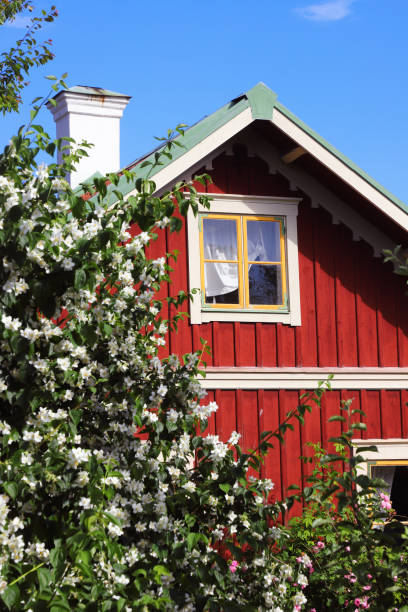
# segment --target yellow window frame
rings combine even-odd
[[[240,215],[205,214],[200,216],[200,257],[201,279],[201,285],[202,305],[206,308],[229,309],[242,309],[243,307],[242,257],[242,241]],[[238,304],[217,304],[205,302],[205,263],[236,263],[238,266],[238,280],[239,302]],[[204,257],[204,252],[203,219],[207,219],[205,218],[217,219],[235,220],[237,232],[237,260],[219,260],[209,259]]]
[[[244,229],[244,235],[243,250],[244,254],[245,294],[245,303],[247,308],[258,310],[280,310],[285,307],[287,300],[286,267],[286,254],[284,233],[284,218],[260,216],[251,216],[242,216],[242,221]],[[281,257],[280,261],[268,261],[256,262],[248,259],[247,236],[247,221],[263,221],[279,223],[280,233],[280,253]],[[282,300],[281,304],[269,305],[250,304],[249,293],[249,264],[258,265],[281,265],[282,291]]]
[[[213,214],[204,214],[200,216],[199,230],[200,240],[200,259],[201,283],[202,307],[206,309],[235,309],[251,311],[258,310],[266,310],[270,311],[283,310],[287,310],[288,301],[287,282],[286,248],[285,235],[285,222],[284,217],[251,215]],[[231,304],[209,303],[205,302],[205,263],[221,263],[238,263],[238,276],[239,304]],[[205,258],[204,253],[203,219],[207,218],[218,219],[235,220],[237,229],[237,260],[216,260]],[[282,303],[274,305],[251,305],[249,299],[249,264],[281,265],[282,291]],[[268,261],[262,262],[253,262],[248,259],[247,236],[247,221],[265,221],[279,223],[280,233],[280,253],[281,257],[280,261],[272,262]]]

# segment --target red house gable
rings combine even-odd
[[[404,279],[394,274],[391,264],[383,264],[382,251],[407,242],[408,207],[379,185],[279,103],[275,94],[261,83],[247,93],[235,99],[185,132],[179,139],[182,146],[171,161],[155,169],[152,177],[159,192],[179,179],[191,179],[196,173],[207,172],[213,180],[206,188],[213,197],[210,211],[201,210],[197,219],[191,215],[180,235],[162,232],[148,254],[158,257],[177,248],[179,257],[172,276],[173,283],[161,291],[170,295],[188,287],[201,289],[190,306],[191,319],[180,324],[177,333],[171,330],[163,355],[200,350],[203,337],[213,351],[207,359],[207,377],[201,382],[220,407],[210,423],[210,430],[226,441],[233,429],[241,433],[243,447],[256,447],[261,431],[275,429],[291,408],[295,408],[304,389],[313,389],[332,372],[332,390],[324,395],[321,412],[316,408],[302,429],[297,426],[288,434],[285,446],[273,450],[267,458],[264,473],[275,481],[277,496],[285,494],[289,483],[303,484],[306,467],[298,458],[311,452],[305,442],[318,442],[326,446],[330,437],[339,433],[341,424],[327,421],[338,409],[341,400],[354,399],[354,406],[364,410],[366,427],[362,438],[376,441],[380,450],[367,469],[385,468],[394,471],[396,463],[408,460],[408,321]],[[140,160],[130,167],[143,177]]]

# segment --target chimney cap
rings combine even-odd
[[[62,94],[67,92],[69,93],[80,94],[88,96],[92,95],[106,97],[120,97],[125,98],[129,100],[132,97],[127,95],[97,87],[77,85],[72,87],[65,90],[62,90],[55,95],[54,98],[55,99]]]

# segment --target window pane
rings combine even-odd
[[[398,516],[403,520],[407,520],[408,516],[408,467],[404,466],[397,466],[395,469],[395,473],[392,486],[391,495],[391,500],[392,506]]]
[[[249,264],[249,301],[251,305],[277,305],[282,304],[282,289],[281,266],[275,265],[271,265]]]
[[[206,303],[214,303],[239,304],[239,296],[238,264],[228,263],[217,263],[205,262],[204,266],[205,278],[205,299]]]
[[[237,225],[235,220],[207,218],[203,218],[204,259],[229,260],[237,260]]]
[[[280,222],[247,220],[247,239],[248,261],[281,261],[280,240]]]
[[[390,496],[391,494],[392,485],[394,477],[395,470],[395,466],[384,466],[378,465],[380,466],[372,466],[372,470],[371,473],[374,478],[378,478],[384,481],[386,485],[380,488],[385,493]]]

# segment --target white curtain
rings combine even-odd
[[[204,219],[204,258],[220,260],[220,262],[209,262],[205,263],[205,291],[207,297],[212,297],[229,293],[238,289],[238,264],[223,262],[222,260],[230,259],[237,260],[237,237],[236,222],[232,220],[216,219]]]
[[[235,220],[203,218],[204,228],[204,259],[221,260],[216,262],[205,262],[205,290],[207,298],[229,293],[238,289],[238,264],[228,263],[222,260],[237,260],[237,235],[236,224]],[[248,221],[248,236],[247,245],[249,261],[260,261],[280,260],[279,225],[275,223],[258,221]],[[253,264],[248,264],[250,269]]]

